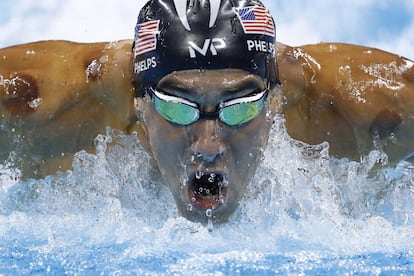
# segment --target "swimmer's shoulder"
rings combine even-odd
[[[25,144],[23,155],[34,156],[37,160],[28,160],[23,170],[25,176],[33,176],[33,172],[37,172],[35,177],[53,173],[57,170],[64,170],[70,168],[73,154],[81,150],[93,151],[93,140],[99,134],[105,134],[107,126],[127,132],[136,130],[136,119],[133,100],[134,96],[131,80],[132,70],[131,40],[91,43],[78,43],[66,41],[44,41],[24,44],[0,49],[0,122],[4,131],[0,132],[1,151],[6,153],[15,150],[13,141],[14,137],[21,137],[21,142]]]
[[[363,46],[339,43],[321,43],[314,45],[306,45],[301,47],[310,60],[314,61],[312,75],[307,81],[312,84],[310,90],[316,99],[324,100],[335,106],[336,110],[345,116],[349,122],[355,125],[363,125],[370,126],[378,115],[385,112],[398,114],[402,119],[412,117],[414,108],[414,62],[402,56],[378,49]]]
[[[414,129],[413,115],[414,105],[414,61],[379,49],[362,46],[338,43],[320,43],[318,44],[293,47],[284,45],[280,46],[278,60],[283,92],[287,99],[287,103],[284,108],[288,131],[294,138],[311,143],[330,142],[332,151],[339,156],[352,156],[357,157],[373,148],[373,137],[379,135],[380,139],[385,141],[388,137],[395,135],[404,146],[399,148],[388,146],[397,158],[412,148],[413,144],[406,139]]]
[[[22,115],[35,113],[37,117],[45,116],[49,118],[60,111],[71,109],[80,101],[90,101],[91,105],[98,104],[108,106],[107,112],[117,113],[119,109],[124,109],[124,113],[129,113],[133,105],[133,94],[131,84],[132,65],[131,40],[121,40],[123,41],[92,43],[78,43],[67,41],[42,41],[18,45],[0,49],[0,96],[2,101],[1,110],[3,114],[18,114]],[[127,118],[114,118],[122,121]]]

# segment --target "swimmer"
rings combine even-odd
[[[283,113],[288,132],[293,138],[313,144],[329,141],[332,156],[357,159],[376,147],[382,147],[392,159],[400,159],[411,153],[413,147],[414,63],[407,59],[372,48],[342,44],[324,44],[292,47],[276,42],[275,22],[267,10],[259,1],[201,0],[151,0],[144,6],[138,18],[133,41],[81,44],[63,41],[39,42],[0,49],[1,153],[4,158],[17,144],[28,155],[21,159],[23,171],[27,177],[39,177],[69,168],[75,152],[83,149],[92,150],[94,137],[108,126],[130,133],[136,131],[141,144],[153,158],[153,164],[160,172],[171,191],[182,215],[192,220],[205,221],[207,212],[216,221],[225,221],[235,210],[257,168],[268,139],[274,115]]]

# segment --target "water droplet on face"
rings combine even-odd
[[[226,188],[229,186],[229,183],[227,179],[223,179],[223,181],[221,183],[221,187]]]
[[[203,177],[203,172],[201,171],[197,171],[195,175],[196,179],[199,179],[197,180],[201,179],[202,175]]]
[[[213,213],[212,209],[207,209],[206,211],[206,215],[209,219],[210,218],[212,217],[212,213]]]
[[[207,227],[209,232],[212,232],[214,229],[212,218],[213,214],[213,210],[211,209],[207,209],[205,214],[206,214],[208,222]]]
[[[212,218],[208,218],[208,223],[207,227],[209,232],[212,232],[214,230],[214,226],[212,220]]]
[[[211,183],[214,183],[216,176],[216,174],[215,173],[211,173],[209,179],[208,177],[208,181]]]
[[[181,183],[180,187],[181,189],[185,189],[187,185],[188,181],[188,177],[186,176],[182,176],[180,180],[180,185]]]

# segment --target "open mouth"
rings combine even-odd
[[[217,172],[209,173],[198,172],[192,174],[189,179],[188,194],[192,204],[197,208],[202,210],[206,210],[210,209],[214,210],[220,207],[225,201],[227,190],[227,185],[225,185],[225,179],[222,173]]]

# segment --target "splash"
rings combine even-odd
[[[328,143],[311,146],[292,139],[287,135],[282,118],[276,118],[268,147],[264,150],[262,162],[237,211],[226,224],[213,225],[207,210],[206,217],[210,223],[206,226],[186,220],[179,215],[172,197],[158,172],[151,167],[150,159],[139,143],[136,134],[127,135],[109,128],[106,134],[98,136],[95,141],[96,153],[79,152],[74,156],[73,170],[40,179],[19,180],[18,170],[9,163],[1,166],[0,215],[0,243],[5,252],[0,254],[0,272],[40,273],[50,271],[71,274],[83,274],[98,272],[106,274],[118,271],[129,273],[210,273],[221,271],[232,273],[258,273],[345,272],[363,271],[367,273],[413,270],[414,218],[414,165],[404,161],[395,166],[386,164],[386,155],[380,151],[373,151],[359,162],[329,157]],[[13,261],[15,270],[5,270],[10,266]],[[364,266],[358,256],[363,256]],[[385,264],[378,268],[376,262]]]

